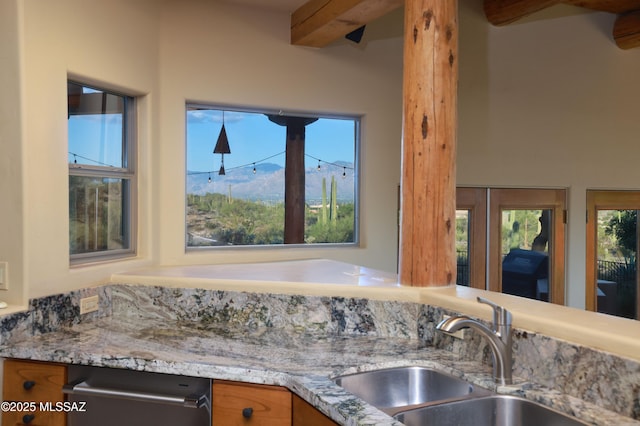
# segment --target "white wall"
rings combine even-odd
[[[154,233],[162,236],[162,243],[154,247],[154,256],[163,264],[244,262],[319,257],[339,260],[396,272],[396,202],[399,179],[401,107],[401,78],[402,38],[369,43],[365,50],[347,44],[321,49],[291,46],[289,42],[289,16],[209,1],[166,2],[161,21],[160,54],[161,86],[159,91],[158,150],[154,151],[154,210],[158,216]],[[185,253],[185,216],[184,199],[185,177],[185,100],[240,106],[259,107],[289,111],[332,112],[363,115],[361,171],[361,248],[280,248],[216,250]]]
[[[460,122],[458,157],[458,185],[559,187],[568,189],[567,277],[568,283],[568,305],[584,308],[585,292],[585,191],[590,188],[640,189],[639,145],[640,125],[640,49],[625,51],[616,48],[611,35],[615,16],[607,13],[571,14],[582,10],[561,6],[562,18],[545,20],[530,19],[522,23],[499,28],[487,25],[483,15],[481,2],[461,1],[461,35]]]

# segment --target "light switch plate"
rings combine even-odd
[[[0,262],[0,290],[8,290],[8,262],[4,261]]]
[[[99,307],[99,299],[98,295],[92,296],[80,299],[80,315],[92,312],[97,311]]]

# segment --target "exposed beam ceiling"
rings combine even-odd
[[[626,49],[640,47],[640,0],[484,0],[484,10],[488,21],[497,26],[507,25],[541,10],[560,3],[568,4],[593,10],[618,14],[613,31],[613,37],[619,48]]]
[[[404,0],[310,0],[295,11],[291,17],[291,44],[315,47],[323,47],[362,26],[404,5]]]
[[[627,13],[619,16],[614,25],[613,34],[616,44],[622,49],[631,49],[640,46],[640,10],[635,10],[637,11]]]
[[[527,16],[551,6],[558,4],[561,0],[484,0],[484,11],[488,21],[492,24],[498,26],[507,25]]]
[[[291,44],[315,47],[324,47],[354,30],[404,5],[405,0],[309,0],[294,11],[291,17]],[[617,46],[622,49],[629,49],[640,47],[640,0],[484,0],[484,10],[488,21],[495,26],[507,25],[542,10],[561,3],[598,11],[618,14],[612,33]]]
[[[627,12],[640,9],[640,0],[566,0],[565,3],[589,9],[619,14],[627,13]]]

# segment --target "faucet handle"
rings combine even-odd
[[[495,330],[499,326],[511,326],[511,313],[503,307],[485,298],[481,297],[477,297],[478,303],[486,304],[493,308],[493,326]]]

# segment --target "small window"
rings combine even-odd
[[[135,182],[133,154],[134,140],[134,98],[74,82],[68,81],[68,152],[69,174],[69,231],[71,264],[109,258],[133,255],[135,251],[135,243],[133,239],[133,213]]]
[[[357,244],[357,144],[359,132],[359,119],[355,117],[328,116],[308,114],[285,114],[281,112],[234,110],[192,104],[187,106],[186,246],[190,248],[199,247],[258,246],[290,244],[310,245],[325,244]]]

